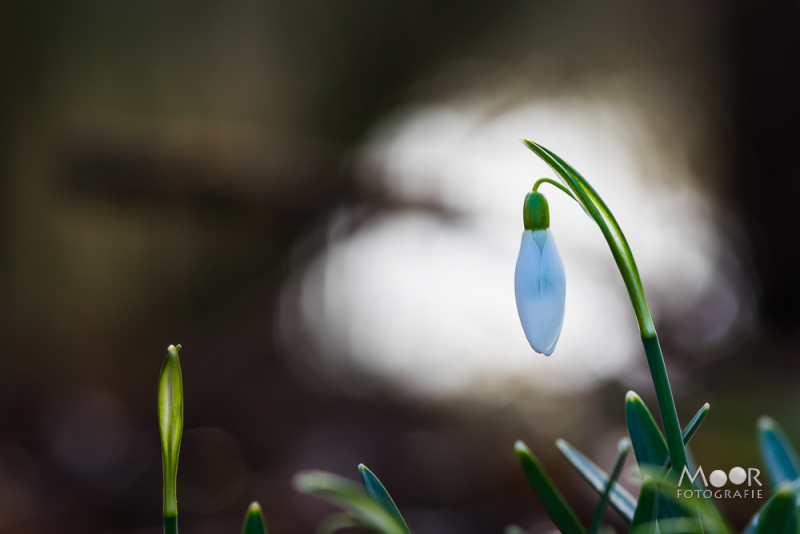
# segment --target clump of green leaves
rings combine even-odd
[[[302,492],[322,498],[346,510],[342,513],[334,514],[326,518],[318,527],[317,534],[328,534],[343,528],[363,528],[386,534],[410,534],[407,524],[386,489],[376,476],[362,463],[359,467],[363,487],[349,480],[336,475],[319,471],[306,471],[298,473],[293,480],[294,487]]]
[[[565,458],[598,494],[599,500],[587,529],[556,487],[537,458],[523,442],[518,441],[514,447],[523,472],[556,527],[564,534],[599,534],[609,505],[630,525],[630,532],[635,534],[676,533],[732,534],[731,530],[712,501],[705,498],[677,499],[678,481],[672,468],[666,442],[649,409],[637,394],[629,392],[624,400],[629,437],[621,439],[609,474],[564,440],[556,440],[556,446]],[[358,466],[362,485],[323,471],[307,471],[299,473],[293,479],[294,487],[304,493],[324,499],[346,510],[327,517],[318,527],[317,534],[330,534],[344,528],[362,528],[385,534],[411,534],[410,529],[391,496],[375,474],[362,464]],[[771,497],[748,525],[745,534],[800,534],[797,503],[800,499],[800,460],[795,449],[780,426],[772,418],[762,417],[758,422],[758,440],[770,483]],[[158,405],[164,476],[164,534],[177,534],[177,468],[183,425],[183,386],[178,345],[169,347],[159,378]],[[626,457],[632,448],[643,481],[637,498],[618,483]],[[268,534],[260,504],[253,502],[246,512],[242,534]],[[685,446],[692,439],[709,411],[709,405],[705,404],[682,431],[682,440]],[[524,529],[510,524],[505,534],[525,534]]]
[[[730,534],[732,530],[712,500],[703,496],[704,491],[694,492],[700,496],[680,499],[678,491],[688,491],[694,467],[686,447],[708,414],[709,404],[702,406],[686,427],[681,430],[662,352],[633,254],[621,229],[610,210],[587,180],[570,165],[547,148],[525,139],[524,144],[551,167],[561,183],[545,177],[535,183],[533,191],[546,182],[568,195],[594,220],[607,242],[625,283],[639,328],[664,428],[663,434],[643,400],[634,391],[627,394],[624,405],[629,437],[620,440],[617,455],[608,474],[565,440],[557,440],[556,447],[600,497],[588,527],[584,525],[556,487],[535,455],[521,440],[514,445],[524,474],[555,526],[564,534],[599,534],[609,504],[630,526],[630,532],[637,534]],[[403,534],[409,531],[394,503],[376,478],[362,466],[363,490],[351,482],[326,473],[310,472],[298,474],[294,485],[301,491],[327,499],[349,511],[327,518],[318,531],[325,534],[341,528],[358,526],[386,534]],[[747,527],[743,534],[800,534],[798,507],[800,500],[800,461],[792,444],[774,420],[764,416],[757,422],[759,445],[769,479],[771,496]],[[642,481],[638,496],[634,496],[618,483],[625,459],[632,448]],[[509,525],[505,534],[526,534],[519,526]],[[683,472],[691,476],[679,486]]]

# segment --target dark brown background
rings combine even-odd
[[[450,64],[476,58],[493,68],[527,72],[533,83],[551,84],[553,72],[537,71],[531,55],[546,55],[565,87],[589,84],[598,76],[629,71],[673,80],[700,111],[714,150],[692,162],[720,204],[737,219],[739,260],[751,270],[750,287],[758,299],[756,333],[718,357],[697,363],[669,342],[680,321],[661,329],[671,369],[682,378],[677,394],[683,420],[706,400],[714,407],[695,444],[697,453],[758,464],[753,428],[756,417],[767,411],[780,420],[795,439],[800,438],[796,395],[800,283],[798,246],[800,175],[800,4],[786,0],[754,2],[588,2],[397,2],[335,1],[59,2],[10,0],[0,4],[0,530],[17,533],[156,532],[160,529],[160,463],[155,413],[155,381],[167,344],[182,342],[186,396],[186,426],[178,489],[182,530],[189,533],[236,532],[248,501],[259,499],[274,534],[308,532],[331,507],[292,491],[289,480],[296,470],[321,467],[355,479],[357,463],[365,462],[384,480],[416,533],[498,533],[510,521],[546,533],[541,507],[523,481],[510,447],[520,437],[536,448],[584,518],[595,500],[554,451],[551,438],[514,406],[486,409],[457,402],[411,400],[387,388],[356,396],[297,366],[276,335],[279,290],[293,271],[299,242],[309,247],[337,207],[364,204],[369,210],[398,209],[360,190],[346,162],[372,125],[414,96],[417,86]],[[593,428],[574,428],[567,438],[590,449],[594,430],[623,426],[622,397],[630,385],[611,380],[581,399],[596,409]],[[748,502],[727,509],[734,522],[741,525],[757,504]],[[568,420],[571,406],[553,410]]]

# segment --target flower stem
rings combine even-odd
[[[547,148],[523,138],[522,143],[548,164],[559,176],[570,191],[573,197],[597,224],[607,241],[627,289],[634,311],[644,346],[666,436],[667,445],[674,469],[681,473],[687,463],[687,459],[680,426],[663,356],[646,299],[643,287],[633,255],[626,239],[613,215],[599,195],[586,180],[570,165]]]
[[[661,418],[664,426],[668,448],[674,469],[680,474],[687,463],[687,458],[677,414],[676,407],[659,341],[657,335],[653,333],[652,337],[642,336],[642,341],[645,351],[658,402]]]
[[[178,534],[177,521],[177,515],[171,516],[164,515],[164,534]]]
[[[549,178],[541,178],[535,182],[534,186],[532,190],[536,192],[542,183],[547,183],[556,187],[569,196],[577,202],[577,200],[570,190],[561,184],[556,181]]]

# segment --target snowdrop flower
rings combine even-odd
[[[523,207],[524,229],[515,272],[515,292],[518,314],[528,342],[535,351],[548,356],[553,353],[561,332],[565,309],[566,282],[563,264],[552,233],[549,229],[549,209],[547,201],[543,194],[533,191],[527,194]]]

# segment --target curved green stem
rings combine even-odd
[[[542,183],[547,183],[556,187],[565,193],[571,198],[577,202],[577,200],[570,190],[561,184],[556,181],[549,178],[541,178],[534,184],[533,191],[536,192]]]
[[[639,328],[643,336],[655,336],[655,330],[645,297],[642,283],[632,254],[627,241],[613,215],[598,194],[584,178],[573,168],[556,155],[542,146],[527,140],[523,140],[526,146],[546,162],[562,179],[566,185],[572,192],[576,200],[581,206],[595,221],[609,244],[613,256],[623,278],[633,306]]]
[[[626,286],[636,317],[654,386],[665,431],[667,444],[674,468],[680,473],[687,464],[687,459],[680,426],[663,356],[636,264],[627,241],[612,213],[589,183],[572,167],[558,156],[546,148],[534,142],[524,139],[523,143],[553,169],[572,193],[573,197],[594,220],[607,241]]]

